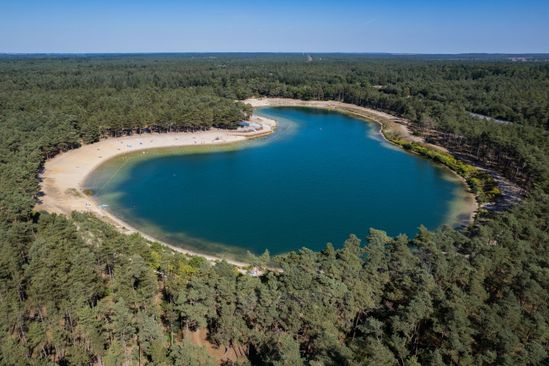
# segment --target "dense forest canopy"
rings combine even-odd
[[[548,249],[549,63],[535,57],[532,62],[513,62],[491,57],[429,58],[374,55],[312,55],[312,62],[305,55],[237,54],[182,55],[8,56],[0,58],[0,304],[0,365],[102,364],[206,365],[216,363],[203,347],[189,341],[188,332],[206,330],[210,344],[237,355],[235,363],[269,365],[449,365],[540,365],[549,363],[549,276]],[[211,264],[200,258],[190,258],[138,237],[122,235],[93,216],[74,213],[70,218],[32,211],[40,197],[38,176],[45,160],[58,153],[108,136],[155,131],[192,131],[214,127],[233,128],[252,111],[239,101],[254,95],[306,99],[332,99],[383,110],[408,119],[414,132],[448,148],[452,153],[503,174],[527,190],[525,199],[509,211],[498,213],[463,231],[446,228],[431,232],[419,227],[416,238],[392,237],[372,229],[369,238],[350,237],[346,243],[329,244],[319,253],[305,249],[272,259],[265,257],[249,259],[259,267],[272,260],[284,270],[255,277],[240,273],[226,263]],[[475,113],[505,122],[479,118]]]

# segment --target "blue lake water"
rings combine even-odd
[[[263,108],[256,110],[257,114],[276,119],[279,124],[276,132],[268,137],[226,146],[167,149],[131,154],[115,158],[99,167],[87,180],[86,186],[94,190],[98,203],[108,205],[108,210],[139,229],[169,243],[204,253],[240,257],[247,250],[260,255],[266,248],[274,255],[304,247],[320,251],[328,241],[339,247],[351,232],[364,239],[370,227],[387,231],[391,235],[403,233],[413,236],[420,224],[432,229],[446,223],[455,223],[460,213],[460,203],[466,195],[464,187],[451,173],[431,162],[393,147],[380,138],[379,126],[341,113],[307,108]]]

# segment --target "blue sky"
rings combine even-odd
[[[474,52],[504,53],[549,52],[549,0],[498,0],[383,1],[319,0],[315,1],[259,0],[252,1],[236,0],[215,1],[137,0],[71,0],[0,0],[0,52],[189,52],[216,51],[333,52],[455,53]]]

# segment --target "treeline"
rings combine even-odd
[[[549,133],[545,130],[539,128],[514,124],[499,124],[491,121],[481,120],[472,121],[466,117],[447,113],[442,116],[435,130],[421,130],[427,141],[447,147],[454,154],[465,160],[477,162],[500,173],[520,185],[526,190],[540,182],[548,181],[547,169],[549,148]]]
[[[15,115],[14,118],[21,119],[55,113],[55,118],[67,120],[77,134],[87,142],[92,142],[104,135],[116,136],[135,132],[140,133],[147,129],[159,132],[182,131],[193,131],[207,129],[214,127],[230,129],[236,128],[238,122],[248,117],[250,111],[242,104],[216,96],[204,89],[193,89],[155,90],[150,88],[117,90],[110,88],[97,88],[81,89],[43,90],[3,91],[3,115]]]
[[[548,65],[541,63],[434,61],[328,56],[308,62],[302,56],[190,56],[91,57],[0,59],[0,335],[0,364],[5,365],[169,365],[207,365],[215,362],[208,351],[185,336],[195,329],[206,330],[210,344],[240,356],[235,363],[261,365],[541,365],[549,363],[548,163],[549,145],[547,139]],[[96,218],[81,214],[65,217],[32,211],[40,197],[38,174],[46,158],[104,136],[158,130],[194,130],[212,127],[231,128],[251,110],[233,100],[260,95],[339,100],[390,111],[411,118],[414,130],[466,157],[479,160],[521,183],[531,192],[520,205],[462,233],[446,227],[433,232],[420,229],[416,238],[390,238],[375,229],[362,243],[353,236],[342,246],[328,245],[322,253],[303,250],[272,259],[284,272],[267,272],[257,277],[241,274],[225,262],[213,265],[199,258],[188,258],[156,244],[151,245],[138,235],[124,236]],[[468,112],[483,112],[514,123],[504,125],[471,117]],[[252,259],[263,267],[268,258]]]
[[[447,147],[455,154],[460,154],[502,172],[509,178],[529,187],[533,182],[529,177],[539,173],[529,156],[541,153],[532,149],[531,138],[536,135],[542,140],[534,146],[546,146],[549,123],[549,64],[544,62],[518,63],[495,61],[443,61],[393,57],[377,59],[371,56],[318,55],[310,62],[300,55],[209,55],[191,54],[187,55],[162,55],[31,58],[1,60],[0,71],[4,77],[0,82],[0,104],[8,109],[61,110],[73,119],[85,141],[93,141],[103,134],[117,135],[148,126],[160,130],[193,130],[212,126],[230,128],[249,111],[227,100],[213,98],[244,99],[253,95],[307,99],[322,99],[337,100],[382,110],[410,119],[414,130]],[[472,112],[511,122],[516,130],[471,116]]]
[[[150,246],[139,235],[125,236],[92,216],[76,214],[69,218],[42,214],[33,228],[12,230],[2,253],[2,330],[4,335],[0,341],[0,363],[7,365],[45,364],[50,363],[77,365],[95,364],[214,365],[214,359],[203,346],[194,344],[185,336],[198,329],[207,329],[211,344],[240,356],[241,364],[274,365],[362,365],[543,365],[547,360],[548,331],[547,246],[546,195],[536,195],[526,203],[487,225],[473,239],[448,228],[433,232],[421,229],[415,238],[390,238],[383,232],[372,230],[364,245],[352,235],[339,250],[328,244],[320,253],[305,249],[276,259],[283,271],[256,277],[240,273],[224,262],[213,266],[198,257],[191,259],[156,244]]]
[[[4,78],[0,82],[3,91],[29,89],[50,91],[54,90],[111,88],[118,91],[124,89],[171,89],[207,87],[220,96],[242,99],[254,94],[273,95],[303,99],[345,99],[350,103],[367,105],[400,113],[414,120],[440,103],[453,105],[461,110],[473,112],[520,124],[549,128],[549,66],[546,62],[536,63],[481,62],[416,60],[405,58],[376,59],[371,57],[327,55],[315,58],[313,62],[306,62],[304,57],[297,55],[275,56],[201,55],[179,56],[145,56],[119,57],[108,56],[85,58],[56,57],[40,59],[32,58],[0,60],[0,70]]]

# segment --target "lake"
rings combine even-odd
[[[305,247],[320,251],[328,241],[339,247],[351,232],[364,239],[371,227],[387,231],[391,235],[402,233],[413,236],[421,224],[431,229],[447,224],[455,225],[467,215],[464,203],[468,197],[463,183],[446,169],[392,146],[381,138],[378,125],[342,113],[310,108],[272,107],[256,109],[256,114],[278,120],[276,133],[266,137],[232,145],[167,149],[133,153],[117,157],[103,164],[88,177],[85,186],[95,191],[95,200],[113,214],[140,230],[168,243],[198,252],[240,258],[247,250],[260,255],[267,248],[273,255]]]

